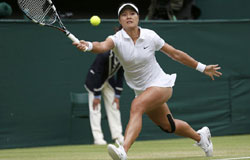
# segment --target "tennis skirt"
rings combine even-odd
[[[161,76],[163,77],[157,79],[148,85],[145,90],[135,90],[134,88],[135,96],[141,95],[140,94],[148,88],[151,87],[170,87],[172,88],[175,84],[176,79],[177,75],[175,74],[170,74],[172,75],[166,74],[164,75],[166,76]]]

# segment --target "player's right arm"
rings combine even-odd
[[[87,49],[85,48],[89,48],[92,50],[87,50],[92,52],[95,53],[104,53],[114,48],[114,43],[112,39],[108,37],[105,41],[100,42],[94,41],[96,42],[89,42],[82,40],[81,39],[80,43],[75,43],[74,41],[73,45],[75,45],[79,50],[84,51]]]

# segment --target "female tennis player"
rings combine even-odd
[[[142,127],[142,115],[145,114],[158,126],[164,131],[168,133],[174,133],[181,136],[188,137],[196,141],[196,144],[202,148],[206,154],[206,156],[212,156],[213,152],[213,146],[210,139],[211,135],[208,127],[204,127],[196,132],[188,123],[173,117],[166,102],[171,98],[176,76],[175,74],[170,75],[165,73],[164,72],[156,60],[154,52],[159,50],[175,60],[187,66],[195,69],[209,76],[214,80],[214,76],[220,77],[223,74],[217,70],[221,68],[217,65],[206,65],[197,61],[184,52],[173,47],[167,43],[158,35],[153,30],[142,28],[138,26],[139,20],[139,10],[134,4],[128,3],[124,3],[118,10],[118,16],[122,29],[115,34],[108,37],[105,41],[99,42],[92,42],[80,41],[80,43],[73,43],[80,51],[90,51],[94,53],[103,53],[111,49],[114,51],[124,69],[125,78],[127,83],[135,92],[135,97],[131,105],[130,114],[130,118],[125,131],[125,139],[124,144],[118,144],[118,147],[111,144],[108,145],[108,151],[113,160],[127,160],[127,152],[138,136]]]

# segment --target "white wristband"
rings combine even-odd
[[[84,52],[89,51],[91,51],[93,49],[93,45],[92,42],[87,41],[88,45],[84,51]]]
[[[201,71],[199,72],[204,72],[204,71],[206,67],[206,65],[199,62],[198,63],[198,64],[196,68],[196,70]]]

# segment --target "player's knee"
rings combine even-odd
[[[175,123],[170,113],[169,115],[168,113],[167,118],[168,120],[170,125],[170,129],[165,129],[160,126],[159,127],[165,132],[170,133],[174,133],[176,129]]]

